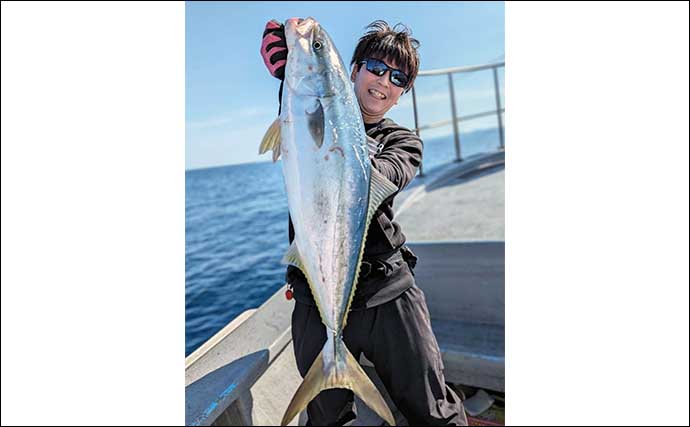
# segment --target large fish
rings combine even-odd
[[[296,236],[283,261],[299,268],[307,279],[327,333],[326,342],[295,394],[282,419],[282,425],[286,425],[323,390],[334,388],[350,389],[389,424],[394,426],[394,418],[383,398],[344,343],[343,336],[349,309],[357,284],[368,227],[377,208],[386,198],[397,191],[397,187],[370,165],[364,126],[358,103],[344,64],[331,39],[323,28],[312,17],[304,20],[290,19],[285,23],[285,32],[288,49],[281,114],[269,129],[261,144],[261,154],[272,148],[274,161],[281,157],[290,213]]]

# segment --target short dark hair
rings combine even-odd
[[[372,58],[395,61],[409,77],[409,81],[405,90],[406,93],[411,89],[419,70],[419,56],[417,50],[420,45],[419,41],[412,37],[410,29],[399,22],[392,29],[385,20],[376,20],[367,26],[368,31],[361,37],[355,49],[350,65],[353,66],[368,58]]]

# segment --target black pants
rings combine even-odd
[[[369,309],[350,312],[343,339],[357,361],[362,353],[374,364],[376,371],[397,407],[412,425],[467,425],[464,409],[459,397],[445,384],[441,354],[430,324],[428,311],[423,292],[415,285],[399,297],[387,303]],[[316,307],[296,302],[292,317],[292,334],[295,354],[299,372],[303,378],[326,343],[326,332]],[[353,406],[353,392],[345,389],[330,389],[322,392],[308,405],[307,411],[311,425],[341,425],[354,417]]]

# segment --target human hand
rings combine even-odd
[[[277,20],[273,19],[266,24],[263,36],[260,52],[264,62],[270,74],[278,79],[283,80],[285,75],[285,67],[288,51],[285,39],[284,25],[280,23]]]

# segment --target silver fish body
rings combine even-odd
[[[284,24],[288,53],[282,102],[282,112],[262,142],[261,152],[273,147],[275,159],[281,157],[290,214],[295,231],[295,238],[284,259],[302,270],[308,282],[327,332],[326,344],[307,374],[287,409],[283,421],[284,426],[307,405],[320,391],[330,388],[349,388],[392,426],[394,421],[388,406],[345,345],[342,336],[352,298],[356,288],[368,226],[376,209],[385,198],[397,191],[396,187],[373,168],[369,160],[366,135],[359,106],[346,69],[330,37],[313,18],[302,20],[291,19]]]
[[[314,297],[320,309],[323,322],[330,332],[343,329],[359,261],[360,250],[363,245],[368,202],[371,165],[368,156],[365,131],[354,93],[342,70],[335,63],[332,74],[340,78],[326,81],[333,86],[322,89],[323,96],[301,95],[290,88],[290,78],[284,93],[281,126],[282,143],[281,147],[282,165],[291,217],[295,232],[295,241],[311,284]]]

